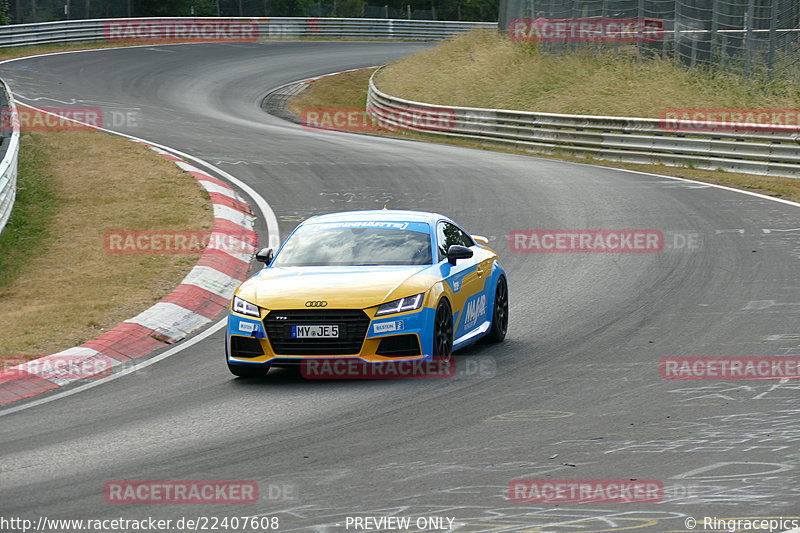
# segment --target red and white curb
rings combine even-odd
[[[227,308],[234,291],[247,276],[252,255],[257,245],[257,235],[253,228],[255,219],[246,201],[231,187],[194,166],[157,147],[142,143],[161,155],[174,161],[179,167],[192,175],[208,192],[213,204],[214,224],[209,241],[211,245],[204,250],[199,261],[176,289],[161,301],[142,313],[121,323],[98,337],[79,346],[20,364],[0,372],[0,405],[4,405],[79,381],[109,376],[113,369],[187,337],[190,333],[207,324]],[[223,241],[226,246],[214,246]]]

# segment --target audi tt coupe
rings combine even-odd
[[[508,287],[505,271],[484,237],[470,235],[452,220],[440,214],[385,209],[374,211],[355,211],[315,216],[304,221],[291,233],[277,252],[264,248],[255,255],[266,266],[237,289],[229,307],[226,337],[226,358],[229,369],[236,376],[253,377],[265,374],[271,366],[294,366],[310,359],[354,359],[369,363],[397,361],[430,361],[435,356],[447,356],[456,350],[483,338],[494,343],[504,340],[508,324]]]

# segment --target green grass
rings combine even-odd
[[[445,105],[522,110],[566,114],[582,114],[657,118],[665,108],[800,108],[800,85],[794,80],[778,77],[768,82],[764,76],[745,77],[730,69],[687,68],[671,60],[658,57],[643,59],[635,55],[633,46],[617,55],[598,53],[587,47],[560,55],[541,53],[534,43],[516,43],[495,32],[478,30],[457,37],[438,46],[392,63],[378,74],[377,83],[381,90],[391,95],[413,100]]]
[[[698,68],[689,69],[658,57],[645,59],[634,56],[635,47],[623,50],[619,56],[593,53],[589,49],[557,56],[541,53],[535,43],[515,43],[499,33],[477,30],[388,65],[375,77],[379,89],[391,95],[422,102],[446,105],[523,110],[566,114],[659,117],[664,108],[800,108],[800,83],[778,77],[769,81],[763,76],[744,77],[731,70]],[[800,180],[796,179],[656,165],[643,165],[561,155],[537,154],[538,156],[673,176],[737,188],[800,202]],[[363,107],[370,71],[358,71],[320,79],[289,102],[290,109],[297,114],[304,108],[345,107]],[[468,139],[449,139],[405,131],[385,134],[415,139],[514,153],[530,153]]]
[[[148,255],[113,253],[106,248],[104,235],[109,231],[131,231],[156,229],[180,231],[210,229],[213,223],[211,207],[199,183],[168,159],[139,144],[100,132],[53,132],[23,133],[19,161],[18,194],[10,225],[0,236],[0,353],[30,357],[57,352],[93,338],[147,308],[173,290],[184,278],[200,254],[152,254]]]
[[[40,249],[47,239],[53,214],[57,211],[58,205],[52,185],[52,175],[48,172],[51,167],[48,153],[44,147],[40,136],[27,134],[21,137],[16,199],[12,213],[6,226],[0,235],[0,288],[6,287],[13,281],[24,265],[27,259],[40,253]],[[52,260],[57,265],[57,257]]]
[[[600,160],[592,157],[583,158],[563,155],[553,156],[537,153],[536,156],[617,168],[627,169],[683,178],[736,188],[794,201],[800,202],[800,179],[763,176],[730,172],[702,170],[651,164],[647,165]],[[309,88],[291,99],[288,103],[290,110],[299,115],[307,108],[318,108],[337,107],[363,109],[365,105],[368,80],[374,69],[345,73],[320,79],[312,83]],[[467,139],[444,138],[410,131],[391,132],[387,130],[375,132],[379,134],[482,149],[489,149],[504,152],[530,155],[530,152],[483,143]],[[431,101],[423,96],[422,101]]]

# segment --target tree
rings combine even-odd
[[[190,5],[190,9],[193,8],[194,10],[194,15],[200,17],[209,17],[217,15],[216,6],[216,2],[213,0],[191,0]]]
[[[0,0],[0,25],[6,25],[11,24],[11,20],[10,9],[9,5],[8,0]]]
[[[136,11],[138,16],[149,17],[164,17],[187,16],[191,13],[192,0],[136,0]]]

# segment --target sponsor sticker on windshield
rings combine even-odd
[[[387,229],[412,231],[425,233],[429,233],[429,227],[427,223],[419,222],[383,221],[337,221],[335,222],[322,222],[304,225],[304,228],[309,231],[328,231],[334,229]]]

